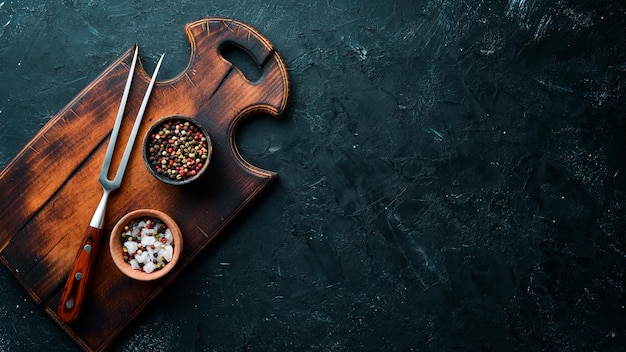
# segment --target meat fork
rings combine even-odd
[[[102,197],[94,213],[65,284],[62,292],[57,311],[59,318],[65,322],[71,322],[78,318],[82,307],[91,274],[96,258],[103,231],[106,208],[110,192],[120,187],[125,170],[130,156],[139,127],[162,61],[164,54],[159,59],[136,118],[119,166],[113,180],[109,180],[108,175],[112,157],[125,109],[138,55],[138,48],[136,45],[134,55],[118,112],[106,152],[99,178],[103,191]]]

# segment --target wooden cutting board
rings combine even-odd
[[[152,208],[167,212],[179,225],[184,237],[183,256],[173,272],[161,280],[149,282],[135,281],[123,275],[115,266],[110,256],[107,239],[103,241],[81,317],[73,323],[65,324],[56,315],[59,296],[81,240],[102,194],[98,176],[132,58],[132,48],[116,61],[54,117],[0,173],[0,193],[3,199],[0,209],[0,260],[16,277],[29,293],[66,332],[88,351],[103,351],[131,320],[163,290],[277,174],[248,165],[237,151],[233,136],[241,120],[252,114],[262,113],[278,116],[284,112],[289,94],[289,84],[284,61],[265,37],[248,25],[227,18],[209,18],[186,24],[185,31],[192,47],[188,68],[176,78],[155,84],[121,188],[111,193],[104,226],[107,236],[117,220],[130,211],[141,208]],[[183,186],[165,185],[151,176],[141,160],[142,137],[155,120],[174,114],[180,114],[196,118],[209,132],[214,148],[207,174],[194,183]],[[149,77],[138,64],[111,170],[115,170],[149,81]],[[220,54],[223,46],[231,43],[243,49],[264,69],[258,82],[251,82]]]

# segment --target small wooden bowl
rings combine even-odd
[[[152,125],[144,138],[142,152],[144,162],[151,175],[157,179],[167,184],[174,185],[182,185],[190,183],[199,178],[206,170],[210,162],[212,151],[212,145],[210,137],[206,129],[201,126],[196,119],[182,115],[176,114],[159,119]],[[174,170],[175,167],[168,164],[162,164],[158,161],[168,160],[172,159],[169,149],[179,147],[169,144],[174,134],[168,135],[169,137],[160,139],[155,143],[160,144],[165,144],[164,148],[162,152],[168,154],[162,155],[157,152],[149,150],[153,139],[166,124],[174,124],[177,122],[188,123],[191,127],[200,132],[206,140],[204,141],[206,150],[204,160],[202,155],[196,155],[192,158],[187,157],[185,161],[193,160],[194,165],[188,165],[188,169],[184,176],[177,174],[182,171]],[[169,169],[174,172],[171,177],[159,171],[157,167],[167,170]],[[203,164],[201,168],[196,169],[199,163]],[[176,176],[182,176],[178,180]],[[194,174],[190,174],[191,169]],[[201,160],[198,164],[197,160]],[[185,153],[186,156],[190,155]]]
[[[178,226],[171,217],[161,211],[150,209],[140,209],[131,212],[122,217],[116,224],[112,230],[109,242],[110,253],[115,264],[124,274],[131,278],[142,281],[146,281],[155,280],[164,276],[174,268],[180,257],[183,244],[181,232]],[[124,260],[122,246],[120,238],[124,228],[131,220],[141,218],[156,218],[160,220],[170,229],[173,238],[172,242],[173,250],[172,259],[160,269],[149,273],[139,270],[133,269],[130,264]]]

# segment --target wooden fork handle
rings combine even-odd
[[[72,268],[68,276],[60,298],[57,313],[61,320],[67,323],[77,320],[84,301],[91,276],[92,270],[96,261],[103,230],[89,225],[82,244],[77,254]]]

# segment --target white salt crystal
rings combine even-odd
[[[136,259],[138,263],[145,263],[147,258],[148,258],[148,252],[142,252],[142,253],[135,256],[135,260]]]
[[[156,240],[154,236],[142,236],[141,242],[144,247],[150,246],[150,245],[154,244]]]
[[[167,262],[170,262],[172,260],[173,248],[171,245],[166,245],[164,249],[163,247],[159,252],[159,257],[163,257]]]
[[[171,232],[169,228],[167,229],[166,230],[164,234],[165,239],[166,237],[167,243],[167,244],[171,244],[173,237]]]
[[[156,263],[155,265],[152,261],[149,261],[144,265],[143,270],[146,273],[150,273],[154,271],[156,267]]]
[[[138,248],[138,243],[133,241],[128,241],[124,243],[124,245],[127,249],[129,254],[130,253],[134,253]]]
[[[132,268],[132,269],[137,270],[141,269],[140,268],[139,263],[138,264],[137,260],[133,259],[131,260],[129,261],[131,262],[129,262]]]

